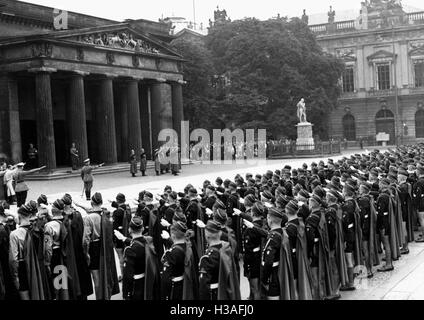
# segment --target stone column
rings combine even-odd
[[[81,166],[84,159],[88,158],[87,130],[86,117],[85,95],[84,84],[84,73],[81,72],[77,72],[71,76],[69,83],[69,93],[67,113],[67,119],[69,123],[70,137],[70,146],[72,142],[74,142],[79,152],[79,162]]]
[[[138,87],[138,81],[134,79],[127,81],[127,93],[128,119],[128,130],[129,134],[128,139],[129,149],[134,149],[137,155],[139,155],[142,147],[141,123],[140,112],[139,94]],[[128,154],[130,150],[127,150]]]
[[[113,164],[117,162],[116,134],[115,129],[114,101],[113,92],[113,82],[112,77],[107,77],[99,80],[98,101],[97,100],[96,110],[97,134],[97,142],[100,161],[109,164]]]
[[[184,119],[183,100],[182,88],[182,84],[178,82],[179,83],[176,83],[172,84],[172,109],[173,127],[176,132],[177,132],[179,140],[180,145],[181,143],[181,123]]]
[[[150,88],[147,83],[141,83],[139,89],[140,99],[140,113],[141,121],[142,143],[144,148],[148,159],[152,159],[152,145],[151,140],[152,136],[151,133],[151,109]]]
[[[158,141],[158,137],[159,133],[162,129],[166,129],[173,128],[172,113],[172,89],[170,84],[164,83],[163,81],[152,84],[151,89],[151,98],[152,140],[154,150],[159,146]]]
[[[36,111],[37,133],[38,161],[40,166],[46,166],[47,170],[56,169],[56,158],[55,143],[53,119],[51,87],[51,80],[50,73],[57,70],[42,68],[36,70],[32,70],[35,74],[35,99]]]
[[[5,75],[0,76],[0,154],[3,154],[11,158],[14,163],[20,162],[22,159],[22,147],[20,127],[19,107],[18,98],[18,85],[16,80],[12,79],[9,75],[5,74]]]
[[[120,132],[119,136],[120,148],[120,158],[124,161],[128,161],[129,153],[129,149],[128,151],[129,144],[128,140],[129,136],[128,121],[128,99],[126,87],[126,83],[121,83],[118,91],[119,93],[117,110],[118,118],[116,119],[117,123],[119,120],[119,126]]]

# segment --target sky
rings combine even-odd
[[[344,20],[342,19],[337,19],[337,12],[342,12],[348,10],[353,10],[359,14],[361,0],[259,0],[261,1],[253,0],[121,0],[117,1],[99,0],[27,0],[26,2],[34,3],[69,11],[72,11],[109,19],[120,21],[127,19],[144,19],[156,21],[162,17],[184,17],[189,21],[193,21],[193,2],[195,9],[196,21],[199,25],[201,21],[207,27],[209,19],[213,19],[213,13],[217,6],[221,9],[226,9],[228,15],[232,20],[241,19],[245,17],[255,17],[259,19],[266,19],[277,16],[278,12],[281,16],[293,17],[302,15],[303,9],[306,9],[307,14],[311,16],[315,14],[328,12],[330,4],[336,12],[336,20]],[[424,10],[424,4],[423,0],[403,0],[402,4]]]

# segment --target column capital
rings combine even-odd
[[[57,69],[55,68],[44,67],[40,67],[38,68],[34,68],[28,69],[28,72],[33,73],[53,73],[57,72]]]
[[[82,76],[84,77],[90,75],[90,73],[88,72],[77,70],[73,70],[71,76]]]
[[[180,79],[177,81],[176,80],[177,83],[183,85],[187,84],[187,81]]]

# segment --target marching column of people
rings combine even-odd
[[[262,174],[237,175],[233,180],[217,178],[215,182],[205,181],[199,191],[191,184],[179,193],[166,185],[163,194],[154,195],[148,191],[141,191],[134,207],[121,192],[110,204],[112,212],[106,209],[100,192],[91,196],[90,166],[87,160],[83,177],[88,204],[74,201],[69,193],[49,204],[45,195],[19,206],[17,220],[11,213],[7,202],[0,203],[0,299],[44,300],[85,299],[95,292],[96,299],[107,300],[120,292],[125,300],[241,300],[240,283],[242,276],[249,280],[249,300],[338,300],[345,291],[355,290],[355,278],[373,277],[375,272],[391,272],[395,267],[394,261],[409,253],[408,243],[414,240],[414,230],[424,231],[424,145],[414,145],[381,152],[377,150],[366,154],[358,154],[335,161],[331,159],[293,169],[289,166]],[[422,233],[415,241],[424,242]],[[118,268],[123,277],[118,279]],[[115,253],[120,264],[115,263]]]

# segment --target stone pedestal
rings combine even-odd
[[[297,130],[297,134],[296,149],[297,151],[312,150],[315,148],[314,143],[312,127],[313,126],[311,123],[307,122],[302,122],[297,125],[296,124]]]

